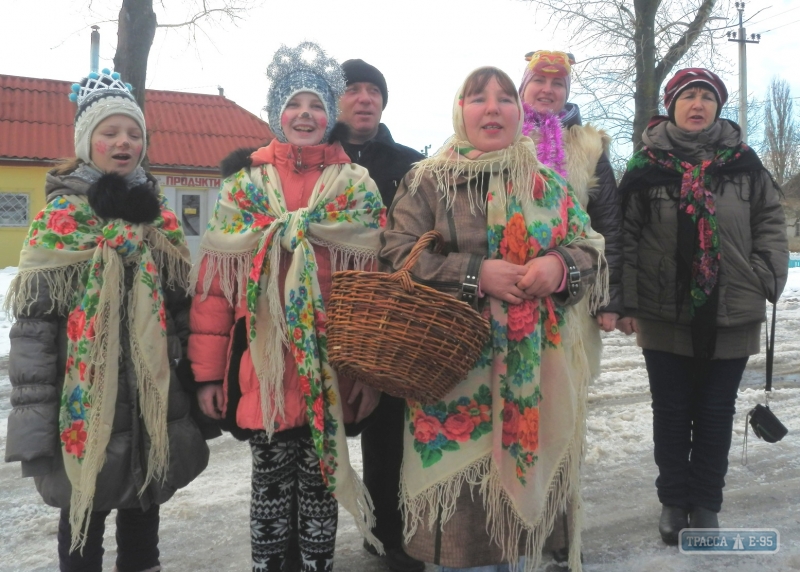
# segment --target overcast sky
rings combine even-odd
[[[359,57],[380,68],[387,79],[390,96],[384,119],[397,141],[419,149],[428,144],[435,150],[451,132],[451,108],[454,92],[468,72],[481,65],[495,65],[507,71],[516,82],[522,77],[525,52],[542,48],[572,50],[578,59],[588,56],[573,48],[569,36],[554,37],[546,22],[526,1],[512,0],[265,0],[260,8],[252,9],[239,24],[206,25],[207,36],[200,35],[196,43],[189,43],[185,32],[159,29],[149,59],[147,88],[215,94],[220,84],[228,98],[266,120],[266,114],[261,114],[268,86],[264,72],[275,50],[283,43],[294,45],[304,40],[316,41],[339,61]],[[77,81],[89,71],[90,24],[101,23],[101,67],[111,67],[117,40],[115,23],[101,20],[116,18],[121,0],[93,0],[91,13],[88,0],[0,0],[0,15],[4,24],[0,40],[0,74]],[[763,9],[746,31],[763,34],[761,44],[748,46],[748,90],[752,96],[763,97],[770,78],[776,74],[791,82],[794,97],[800,98],[800,0],[755,0],[747,2],[746,16]],[[720,51],[729,57],[734,74],[723,78],[731,92],[738,90],[736,44],[725,42]],[[171,8],[167,14],[156,1],[160,24],[182,20],[183,14]],[[169,7],[190,5],[190,0],[163,0]]]

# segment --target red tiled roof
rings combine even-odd
[[[183,167],[216,168],[222,159],[238,147],[261,146],[273,137],[266,123],[223,96],[154,90],[145,90],[145,113],[150,142],[148,153],[152,167]],[[0,74],[0,159],[54,160],[74,156],[73,125],[75,106],[68,98],[71,82],[4,75]]]

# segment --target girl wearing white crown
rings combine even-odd
[[[146,152],[146,121],[129,88],[116,74],[104,69],[73,85],[72,100],[78,102],[75,123],[75,158],[48,172],[45,188],[48,203],[32,222],[20,256],[19,271],[6,298],[17,323],[12,327],[9,372],[12,390],[5,461],[21,461],[23,476],[32,476],[45,503],[62,509],[57,538],[61,572],[102,572],[104,522],[111,509],[117,509],[117,572],[161,571],[158,546],[159,506],[206,468],[209,449],[190,414],[191,403],[176,375],[176,363],[183,357],[188,335],[189,298],[187,288],[190,263],[183,232],[174,213],[168,207],[155,179],[140,166]]]

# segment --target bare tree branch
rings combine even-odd
[[[572,34],[570,48],[579,60],[574,68],[573,93],[589,103],[582,103],[582,117],[601,125],[616,140],[628,139],[636,145],[650,117],[659,112],[661,84],[678,64],[706,67],[716,72],[731,65],[715,45],[714,40],[724,38],[724,31],[709,29],[708,23],[712,17],[726,18],[733,13],[733,8],[715,0],[583,0],[579,2],[564,2],[560,0],[526,0],[533,4],[538,14],[544,15],[552,28]],[[620,165],[622,157],[612,157]]]
[[[772,173],[779,185],[782,185],[800,170],[800,133],[794,111],[794,106],[789,85],[785,80],[774,78],[768,89],[764,115],[765,122],[764,137],[764,164]]]
[[[705,0],[698,9],[694,20],[676,43],[671,46],[666,54],[656,66],[655,75],[656,79],[661,83],[671,71],[675,65],[687,52],[690,46],[696,41],[712,13],[715,4],[715,0]]]

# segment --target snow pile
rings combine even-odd
[[[7,356],[10,349],[8,334],[11,324],[10,317],[6,316],[5,312],[1,310],[5,301],[7,291],[12,280],[16,276],[17,270],[16,266],[0,269],[0,356]]]
[[[585,572],[689,572],[693,570],[747,572],[764,568],[778,571],[800,570],[800,438],[800,274],[800,268],[792,268],[778,308],[772,409],[789,429],[789,435],[779,444],[764,443],[749,433],[746,465],[742,464],[746,413],[757,403],[764,403],[764,353],[751,357],[739,393],[721,523],[724,527],[775,528],[780,531],[781,549],[777,555],[751,556],[688,556],[662,544],[656,527],[660,509],[653,482],[657,474],[652,451],[652,416],[647,375],[635,338],[616,332],[604,335],[603,373],[590,387],[582,493],[586,509],[583,546]],[[250,448],[227,435],[209,443],[212,451],[208,469],[162,508],[161,536],[162,563],[166,570],[207,572],[249,570],[249,502]],[[43,504],[29,479],[20,479],[18,464],[0,464],[0,572],[44,572],[57,568],[56,539],[57,511]],[[365,553],[351,517],[340,511],[335,571],[384,572],[381,563]],[[4,456],[10,388],[7,372],[9,321],[0,314],[0,456]],[[115,554],[113,518],[108,518],[106,532],[106,571],[111,568]],[[353,466],[359,471],[362,464],[359,439],[350,439],[349,450]],[[16,269],[0,269],[0,303]],[[545,572],[566,571],[545,560]]]

